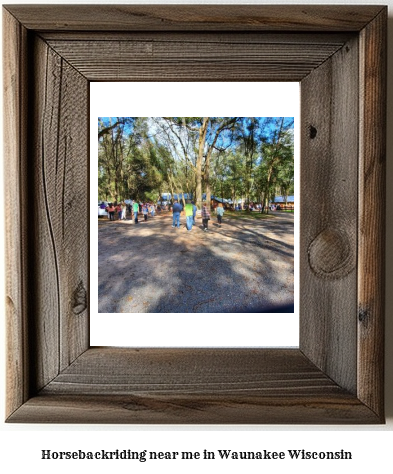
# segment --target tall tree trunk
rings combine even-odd
[[[207,131],[209,118],[204,116],[202,124],[199,130],[199,144],[198,155],[196,165],[196,204],[199,210],[202,208],[202,164],[205,145]]]
[[[173,177],[171,176],[169,176],[169,182],[171,194],[171,198],[170,200],[173,205],[174,200],[174,196],[173,181]]]
[[[223,181],[221,178],[220,182],[221,192],[221,197],[223,203],[224,200],[223,185]]]
[[[206,156],[204,172],[204,177],[206,188],[206,200],[209,211],[211,207],[211,199],[210,176],[210,159],[214,148],[221,132],[236,121],[236,119],[232,119],[224,122],[216,131],[213,140],[209,147]]]
[[[269,208],[268,203],[266,197],[267,196],[266,189],[263,193],[262,201],[262,205],[264,210],[264,213],[267,214],[269,213]]]
[[[211,210],[211,198],[210,177],[210,160],[212,149],[210,146],[206,156],[204,171],[204,178],[206,189],[206,204],[209,211]]]

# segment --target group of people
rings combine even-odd
[[[239,204],[235,206],[235,211],[239,211],[246,210],[263,212],[264,208],[264,205],[256,203],[251,202],[248,204],[243,204],[243,206],[240,202]]]
[[[152,203],[141,203],[131,201],[128,205],[124,202],[116,203],[101,203],[99,208],[105,209],[108,214],[108,218],[112,221],[117,220],[127,220],[127,216],[131,219],[133,219],[135,224],[139,223],[138,217],[142,214],[144,221],[147,221],[149,215],[154,218],[157,210],[160,210],[161,208]],[[186,225],[187,231],[191,231],[196,222],[197,207],[194,202],[187,200],[185,206],[177,200],[175,200],[172,209],[173,216],[172,225],[173,228],[180,228],[180,216],[184,209],[186,220]],[[208,231],[208,224],[211,219],[211,214],[204,202],[201,211],[202,223],[204,231]],[[217,217],[218,226],[221,227],[222,223],[222,218],[224,214],[224,208],[222,203],[219,203],[215,210]]]
[[[135,223],[138,223],[138,215],[142,214],[146,222],[149,215],[154,218],[157,209],[156,205],[152,203],[144,203],[132,202],[127,205],[124,201],[119,203],[109,203],[106,206],[105,203],[101,203],[100,208],[106,210],[108,214],[108,218],[111,220],[115,220],[115,216],[117,215],[118,220],[127,220],[127,216],[134,220]]]
[[[197,207],[193,201],[187,200],[184,208],[186,220],[186,227],[189,233],[192,229],[193,225],[195,225],[196,221]],[[173,216],[172,227],[175,228],[175,227],[180,228],[180,215],[183,210],[183,205],[177,200],[175,200],[172,209]],[[208,231],[208,223],[211,219],[211,215],[205,202],[202,206],[201,213],[203,229],[204,231]],[[223,206],[220,202],[216,209],[217,218],[219,227],[221,227],[224,210]]]

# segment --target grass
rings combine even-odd
[[[249,212],[244,210],[240,211],[232,211],[226,210],[224,214],[224,218],[239,220],[246,219],[260,220],[267,219],[274,217],[274,213],[264,214],[259,213],[261,212],[253,211]],[[107,217],[103,217],[98,219],[100,224],[108,223],[111,222]],[[165,215],[172,216],[172,212],[164,211],[161,213],[156,214],[159,215]],[[216,216],[215,212],[211,212],[211,217],[215,220]],[[285,211],[281,211],[282,212],[294,212],[292,211]],[[143,220],[143,216],[142,218],[139,219]],[[184,216],[181,217],[184,218]]]
[[[243,211],[231,211],[227,210],[224,214],[224,218],[237,219],[254,219],[258,220],[270,218],[272,217],[272,214],[261,214],[260,212],[254,211],[250,211],[252,212],[241,210]]]

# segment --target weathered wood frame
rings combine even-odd
[[[45,423],[383,423],[384,245],[386,53],[386,6],[210,6],[10,5],[3,8],[4,54],[4,152],[6,187],[7,290],[7,422]],[[301,158],[301,216],[300,349],[130,349],[90,347],[87,296],[89,285],[88,232],[89,144],[89,82],[93,80],[270,81],[300,81],[302,101]]]

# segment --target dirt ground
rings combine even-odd
[[[98,219],[99,254],[98,259],[99,288],[98,293],[98,309],[100,313],[207,313],[230,312],[244,313],[253,312],[293,312],[294,284],[294,214],[276,213],[263,220],[248,219],[236,220],[223,218],[222,228],[218,227],[216,217],[209,221],[209,231],[204,233],[200,217],[191,232],[187,232],[183,216],[180,229],[172,228],[172,214],[163,213],[144,222],[142,218],[136,226],[131,220],[112,222],[105,218]]]

